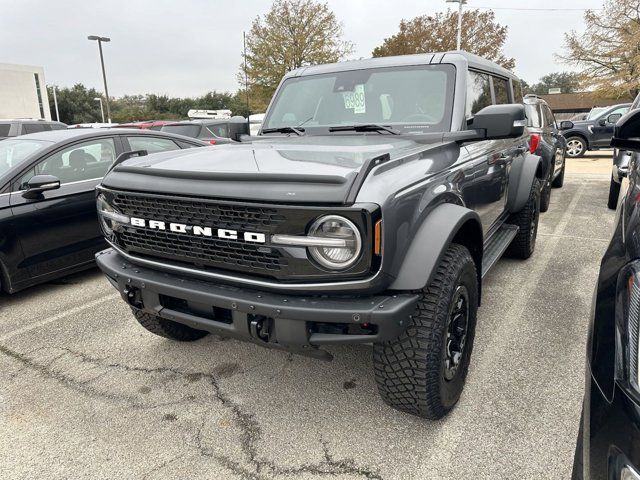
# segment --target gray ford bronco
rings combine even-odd
[[[524,129],[525,115],[518,79],[495,63],[461,52],[371,59],[302,68],[285,75],[270,105],[260,134],[241,143],[147,155],[134,151],[119,158],[98,189],[97,204],[105,236],[112,248],[97,254],[97,264],[131,307],[138,322],[150,332],[179,341],[195,341],[210,332],[323,359],[331,359],[326,345],[372,343],[375,376],[382,399],[397,409],[431,419],[440,418],[453,408],[461,395],[470,362],[483,277],[503,253],[526,260],[534,250],[539,212],[540,179],[543,175],[540,158],[530,154]]]

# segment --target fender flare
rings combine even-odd
[[[510,173],[510,177],[508,190],[507,209],[510,213],[516,213],[523,209],[529,197],[532,185],[535,179],[544,179],[544,166],[541,157],[529,153],[524,158],[520,157],[513,162]]]
[[[435,271],[446,251],[451,243],[459,243],[467,247],[474,259],[478,276],[479,299],[480,294],[483,246],[483,234],[481,223],[477,212],[453,203],[445,203],[437,206],[426,217],[418,229],[405,255],[395,280],[389,288],[393,290],[421,290],[432,281]]]

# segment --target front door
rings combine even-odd
[[[66,147],[42,159],[14,182],[10,198],[14,229],[22,247],[24,258],[21,268],[27,270],[30,277],[35,278],[91,262],[95,253],[105,244],[98,225],[95,201],[95,189],[120,150],[113,138],[101,137]],[[28,199],[23,196],[27,181],[36,174],[54,175],[62,182],[59,189],[45,192],[36,199]]]

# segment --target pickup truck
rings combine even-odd
[[[259,136],[231,145],[118,159],[98,189],[97,204],[104,234],[111,248],[97,254],[97,263],[144,328],[157,335],[180,341],[195,341],[210,332],[321,359],[330,360],[329,345],[372,344],[374,377],[383,400],[394,408],[430,419],[442,418],[459,400],[470,364],[483,278],[503,254],[526,260],[535,251],[541,184],[545,173],[539,156],[531,155],[520,82],[512,73],[485,59],[461,51],[370,59],[306,67],[288,73],[280,84],[267,111]]]

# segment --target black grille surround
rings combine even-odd
[[[112,190],[101,187],[99,191],[104,195],[109,203],[121,213],[131,217],[196,226],[264,234],[266,243],[256,243],[195,235],[128,225],[120,225],[109,238],[116,246],[131,255],[158,261],[168,260],[172,263],[200,270],[229,273],[236,272],[244,275],[275,279],[284,283],[288,281],[315,281],[361,278],[369,275],[379,267],[379,258],[372,258],[373,226],[379,217],[379,208],[374,204],[355,205],[351,207],[322,207],[261,204]],[[328,214],[342,215],[354,222],[360,230],[364,242],[360,258],[352,267],[343,272],[335,272],[324,269],[314,262],[304,248],[271,245],[270,240],[272,234],[305,235],[310,225],[319,217]]]

